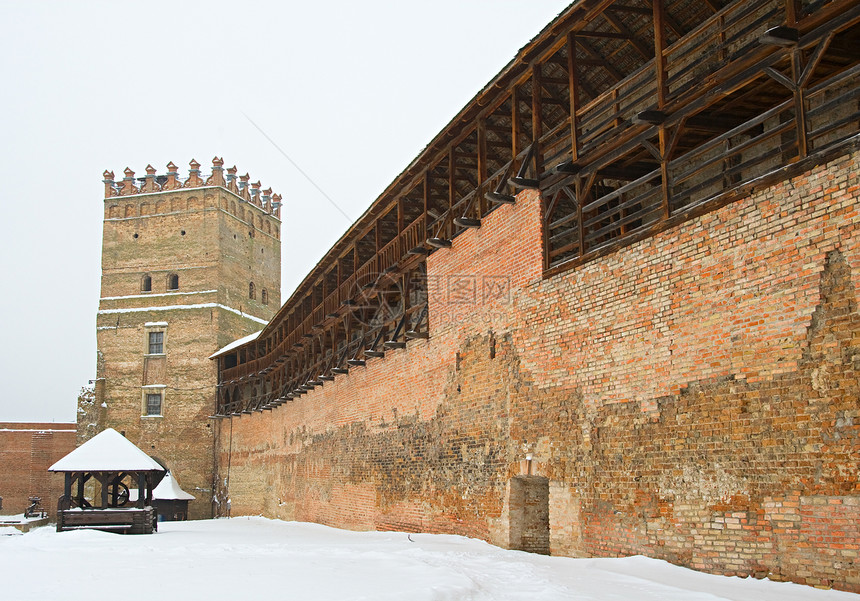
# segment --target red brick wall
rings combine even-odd
[[[856,153],[547,280],[542,278],[540,204],[536,192],[521,193],[515,206],[503,206],[429,259],[431,338],[391,352],[273,411],[218,422],[222,502],[229,500],[233,514],[256,513],[360,529],[393,529],[459,533],[510,546],[510,478],[528,473],[549,478],[549,544],[553,554],[608,556],[641,553],[714,573],[763,576],[859,591],[860,483],[856,458],[860,449],[860,407],[858,403],[860,239],[857,235],[860,155]]]
[[[54,517],[57,501],[63,492],[63,476],[47,472],[50,466],[75,448],[76,436],[76,423],[14,423],[0,422],[0,495],[3,499],[2,515],[13,515],[21,513],[29,506],[28,497],[37,496],[42,499],[42,506]]]

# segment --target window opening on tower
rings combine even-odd
[[[150,332],[148,342],[148,354],[163,354],[164,350],[163,344],[164,340],[163,335],[164,337],[164,332]]]

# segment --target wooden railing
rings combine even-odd
[[[759,44],[758,39],[767,27],[780,21],[782,5],[778,0],[752,0],[733,3],[705,21],[692,32],[665,50],[668,102],[684,102],[691,96],[698,94],[709,77]],[[608,90],[578,109],[576,134],[579,156],[588,155],[592,161],[599,157],[607,147],[607,143],[618,140],[637,124],[636,117],[641,112],[657,109],[657,80],[655,63],[652,59]],[[540,144],[543,160],[540,171],[547,172],[572,157],[570,119],[566,118],[541,137]]]
[[[588,203],[583,204],[583,230],[584,234],[583,251],[590,252],[618,238],[657,221],[662,215],[662,189],[660,185],[660,170],[657,169]]]
[[[673,212],[698,204],[742,181],[748,181],[782,164],[785,157],[794,157],[798,154],[794,119],[765,128],[770,121],[791,106],[794,101],[788,100],[774,107],[768,111],[717,137],[669,163],[671,187],[671,203]],[[731,143],[740,138],[746,138],[743,142]],[[781,141],[784,136],[787,140]]]
[[[807,111],[807,137],[811,151],[820,151],[857,133],[860,128],[860,64],[834,77],[807,90],[805,96]]]
[[[379,254],[374,254],[370,259],[357,269],[354,276],[355,280],[355,284],[359,289],[362,287],[372,283],[376,278],[380,271],[378,264]],[[354,295],[356,291],[347,291],[348,294]]]
[[[749,53],[751,47],[759,45],[758,38],[769,26],[780,24],[784,16],[784,3],[779,0],[748,0],[732,3],[705,21],[679,41],[665,49],[663,55],[666,61],[668,100],[683,101],[686,97],[698,94],[702,85],[711,76],[728,64]]]
[[[571,147],[572,141],[569,118],[565,118],[562,122],[557,125],[541,137],[540,144],[542,159],[541,172],[549,172],[561,163],[567,160],[571,157]]]
[[[618,136],[634,124],[634,118],[639,112],[655,107],[656,81],[654,63],[652,59],[623,80],[616,86],[602,94],[577,111],[579,135],[580,153],[585,154],[591,152],[609,140]]]
[[[802,49],[800,69],[789,67],[795,50],[761,41],[767,29],[785,23],[784,3],[776,0],[753,0],[733,3],[701,24],[696,30],[665,50],[668,93],[665,126],[642,124],[638,130],[630,131],[631,113],[653,106],[646,96],[657,92],[650,83],[633,84],[637,78],[650,71],[648,66],[578,112],[581,129],[577,132],[580,143],[591,146],[618,136],[612,143],[589,151],[581,145],[574,177],[549,179],[545,191],[545,265],[549,274],[618,247],[626,240],[638,239],[666,223],[686,218],[744,192],[749,184],[779,177],[811,155],[823,156],[828,150],[860,133],[860,65],[850,65],[836,73],[832,56],[819,64],[818,59],[829,52],[827,45],[847,27],[856,27],[860,13],[855,5],[840,13],[830,4],[798,42]],[[561,125],[541,138],[545,173],[563,157],[564,134]],[[626,97],[628,112],[615,100]],[[811,12],[825,6],[813,3],[807,5]]]

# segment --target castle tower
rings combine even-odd
[[[223,160],[215,157],[210,177],[203,179],[198,162],[191,160],[188,178],[183,180],[171,161],[166,175],[158,175],[151,165],[140,179],[127,167],[124,179],[115,182],[113,172],[104,173],[105,192],[101,292],[97,321],[98,366],[95,402],[79,407],[78,444],[109,426],[125,434],[130,440],[167,466],[185,489],[199,499],[189,505],[189,518],[211,517],[214,458],[214,420],[208,419],[215,409],[216,365],[207,357],[235,339],[260,330],[280,307],[280,197],[236,174],[236,167],[223,170]]]

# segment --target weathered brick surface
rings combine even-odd
[[[273,411],[218,423],[218,466],[224,501],[229,498],[233,514],[256,513],[360,529],[387,528],[466,534],[509,547],[518,535],[519,504],[510,480],[528,473],[548,479],[549,546],[553,554],[608,556],[641,553],[714,573],[764,576],[860,592],[858,453],[860,449],[860,407],[858,403],[860,239],[857,235],[860,155],[855,153],[560,275],[542,279],[540,202],[535,192],[520,193],[516,206],[502,206],[429,260],[431,338],[390,353]]]
[[[63,476],[47,472],[50,466],[75,448],[76,431],[75,424],[59,423],[28,423],[0,422],[0,495],[3,499],[2,515],[13,515],[21,513],[29,506],[28,497],[41,497],[43,507],[53,518],[56,513],[56,502],[63,491]]]
[[[81,404],[78,423],[80,443],[108,426],[120,431],[143,450],[166,464],[184,489],[197,497],[189,505],[189,517],[203,518],[212,516],[214,449],[213,423],[208,417],[214,413],[216,368],[208,356],[236,339],[261,329],[280,304],[280,222],[262,209],[219,187],[185,189],[105,199],[105,214],[102,261],[102,288],[97,323],[98,365],[95,403]],[[152,385],[163,394],[162,416],[144,416],[144,386]],[[148,357],[148,331],[164,332],[164,356]],[[168,275],[179,275],[179,290],[168,290]],[[152,291],[140,289],[144,273],[152,276]],[[250,298],[249,283],[256,284],[255,298]],[[262,303],[262,289],[268,292],[268,304]]]

